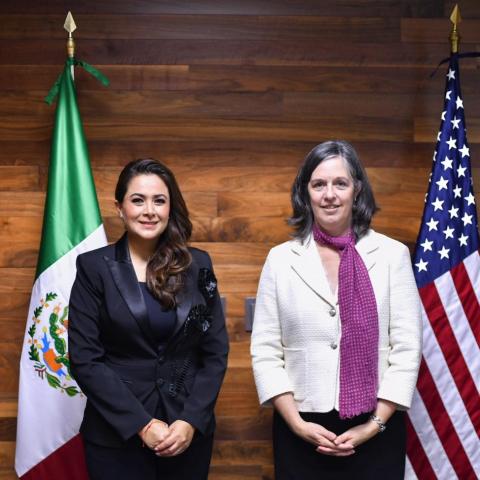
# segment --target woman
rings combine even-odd
[[[72,373],[87,397],[87,404],[81,429],[85,443],[87,466],[92,480],[171,479],[207,479],[215,425],[213,409],[226,370],[228,343],[223,314],[210,259],[206,252],[186,246],[192,229],[185,203],[172,172],[156,160],[145,159],[130,162],[120,174],[115,193],[117,211],[124,223],[126,232],[117,243],[79,256],[77,262],[77,276],[71,293],[69,319],[69,349]]]
[[[369,182],[353,148],[345,141],[329,141],[316,146],[305,159],[292,188],[293,215],[289,220],[294,229],[293,240],[275,247],[270,251],[262,272],[257,296],[251,346],[254,374],[260,402],[274,406],[273,435],[276,479],[369,479],[376,478],[403,479],[405,456],[405,438],[404,411],[410,406],[416,382],[421,353],[421,321],[420,306],[407,247],[368,228],[377,208]]]

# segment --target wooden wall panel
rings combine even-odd
[[[438,59],[445,57],[445,47],[440,44],[430,43],[428,49],[419,49],[416,44],[397,42],[385,43],[363,42],[341,43],[330,40],[323,42],[297,38],[276,40],[209,40],[116,39],[84,39],[78,49],[79,58],[97,57],[97,64],[129,64],[138,65],[149,64],[202,65],[215,64],[238,65],[284,65],[335,66],[414,66],[418,64],[434,67],[438,64]],[[33,39],[20,39],[0,39],[0,63],[9,64],[29,65],[32,60],[30,52],[35,49],[37,42]],[[42,43],[42,49],[36,51],[35,58],[38,65],[50,65],[61,64],[64,56],[58,47],[59,41],[55,39],[44,39]],[[464,43],[465,50],[475,50],[475,43]]]
[[[147,90],[201,92],[259,92],[270,91],[293,92],[382,93],[423,93],[428,90],[435,94],[443,87],[443,77],[439,74],[430,79],[432,67],[421,65],[403,68],[400,70],[385,66],[376,66],[373,75],[370,67],[359,66],[354,68],[341,66],[328,68],[311,66],[253,65],[102,65],[102,70],[112,83],[110,89],[142,91]],[[20,65],[10,66],[0,65],[0,88],[23,92],[34,89],[43,89],[36,101],[41,101],[55,80],[58,74],[58,65],[45,65],[40,69],[31,65]],[[79,95],[85,95],[88,90],[99,90],[106,93],[105,87],[81,69],[75,73]],[[465,75],[461,82],[463,91],[475,91],[475,77]],[[463,69],[475,69],[476,61],[470,61],[463,64]],[[85,108],[85,101],[82,101],[81,108]]]
[[[462,0],[460,7],[461,7],[461,13],[463,18],[469,18],[480,19],[480,11],[478,3],[476,0]],[[457,2],[453,0],[445,0],[444,5],[444,16],[449,17],[453,8]]]
[[[76,86],[101,208],[109,240],[113,241],[124,231],[113,204],[113,190],[120,169],[131,159],[150,156],[164,161],[176,174],[191,214],[194,230],[191,244],[211,252],[221,293],[226,299],[227,323],[231,345],[229,367],[217,406],[218,427],[210,478],[214,480],[254,479],[273,480],[270,410],[259,407],[250,365],[249,348],[250,333],[245,332],[245,298],[255,296],[262,265],[271,246],[289,239],[290,187],[300,163],[310,149],[323,140],[342,137],[354,143],[366,168],[380,208],[372,227],[413,247],[418,231],[443,101],[444,69],[429,77],[439,61],[448,55],[449,16],[454,2],[449,0],[319,0],[239,0],[175,2],[163,0],[116,0],[114,12],[109,2],[78,0],[75,5],[77,56],[100,68],[112,81],[107,89],[81,69],[76,71]],[[40,239],[54,109],[42,101],[62,69],[65,57],[63,21],[69,4],[64,0],[0,1],[0,313],[0,480],[13,479],[18,364]],[[477,160],[480,139],[480,60],[462,60],[462,86],[478,202],[480,198],[480,165]],[[480,49],[480,7],[478,0],[465,0],[460,4],[464,20],[460,26],[463,51]]]
[[[251,119],[180,119],[176,118],[160,120],[156,122],[146,119],[139,119],[133,123],[129,124],[121,120],[102,117],[84,123],[85,134],[93,140],[114,141],[116,137],[129,141],[141,139],[145,141],[166,140],[185,141],[189,139],[204,140],[213,140],[219,136],[227,140],[259,140],[281,141],[287,134],[293,141],[314,142],[317,138],[348,137],[352,140],[368,140],[373,141],[377,138],[383,141],[398,142],[407,141],[412,138],[413,128],[412,124],[393,117],[389,118],[359,118],[353,131],[351,119],[330,115],[324,117],[325,124],[320,124],[314,120]],[[0,141],[24,141],[29,139],[37,141],[48,140],[51,134],[51,124],[41,119],[0,117]]]
[[[398,41],[400,37],[400,19],[396,17],[382,17],[302,16],[216,15],[113,15],[109,13],[101,15],[75,15],[76,23],[85,27],[74,35],[80,42],[86,39],[190,39],[199,40],[206,39],[229,40],[233,38],[244,40],[279,40],[287,37],[291,39],[340,40],[352,42],[357,41],[381,41],[385,42]],[[57,27],[64,22],[64,15],[0,15],[0,23],[5,23],[6,27],[0,33],[0,38],[5,39],[31,38],[38,39],[63,39],[65,34]]]
[[[445,34],[449,29],[451,25],[449,18],[445,17],[446,18],[432,19],[406,18],[402,18],[401,23],[401,38],[403,42],[413,42],[418,44],[425,43],[444,43],[449,34]],[[464,7],[463,3],[458,6],[460,6],[462,18],[461,26],[462,38],[468,38],[468,41],[474,43],[480,43],[480,32],[478,29],[478,22],[468,16],[462,17],[469,14],[464,13]]]
[[[288,0],[277,0],[273,3],[269,0],[245,0],[241,2],[234,0],[227,0],[220,2],[213,0],[198,0],[190,2],[172,2],[168,0],[138,0],[134,5],[128,0],[115,0],[115,14],[202,14],[217,15],[221,14],[236,15],[271,15],[275,16],[290,15],[316,15],[325,16],[340,15],[350,17],[358,17],[371,16],[372,12],[383,17],[418,16],[438,17],[443,15],[443,2],[436,0],[425,0],[421,2],[417,0],[377,0],[345,1],[340,4],[335,0],[303,0],[299,2],[292,2]],[[29,7],[29,12],[37,14],[60,14],[67,6],[65,0],[51,0],[43,2],[30,2]],[[112,14],[111,5],[101,3],[94,0],[83,0],[74,4],[79,14]],[[25,13],[25,4],[20,4],[14,0],[4,0],[1,4],[0,13]],[[474,0],[468,0],[473,5]]]

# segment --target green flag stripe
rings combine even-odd
[[[98,227],[102,222],[89,160],[88,151],[76,99],[75,87],[70,69],[71,59],[66,64],[60,80],[59,91],[52,142],[47,193],[44,214],[41,244],[37,267],[36,278],[57,260],[77,245]]]

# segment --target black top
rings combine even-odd
[[[150,324],[155,340],[159,343],[165,343],[173,332],[176,322],[177,317],[176,314],[176,310],[171,310],[165,309],[159,301],[150,291],[147,287],[146,282],[139,282],[146,305]]]
[[[95,444],[115,448],[126,448],[140,437],[136,434],[153,418],[159,418],[170,424],[177,420],[183,420],[194,426],[205,438],[213,433],[215,426],[214,408],[227,365],[228,339],[220,298],[213,277],[211,260],[206,252],[189,247],[192,262],[185,272],[184,284],[176,297],[176,323],[172,334],[162,346],[157,343],[151,328],[146,304],[129,253],[126,233],[118,242],[77,256],[77,274],[71,293],[69,307],[69,355],[71,371],[87,398],[87,403],[81,428],[83,438]]]

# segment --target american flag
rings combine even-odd
[[[414,255],[414,272],[423,306],[423,354],[417,387],[407,422],[408,437],[406,479],[468,480],[480,478],[480,399],[479,394],[480,374],[480,272],[479,239],[476,208],[472,184],[470,150],[467,142],[464,109],[460,86],[458,55],[452,54],[447,75],[444,104],[425,204],[423,217]]]

